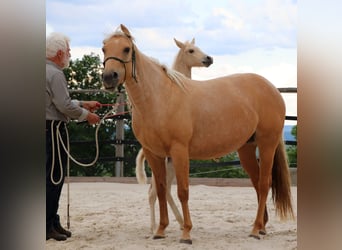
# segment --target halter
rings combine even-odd
[[[123,64],[125,72],[124,83],[126,80],[126,68],[125,64],[131,62],[132,62],[132,76],[137,83],[135,68],[136,70],[136,60],[134,46],[132,48],[132,56],[131,60],[125,61],[117,57],[111,56],[112,57],[108,57],[104,60],[103,65],[105,68],[105,64],[108,60],[112,59],[118,61]]]

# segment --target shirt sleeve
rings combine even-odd
[[[85,120],[87,116],[89,111],[79,106],[79,102],[76,100],[71,100],[67,87],[67,83],[64,75],[63,72],[58,72],[52,77],[51,82],[51,89],[53,94],[52,99],[52,101],[58,110],[62,113],[69,118],[74,119],[81,121]]]
[[[82,108],[82,113],[80,117],[78,119],[79,122],[86,120],[87,114],[88,116],[89,111],[84,108]],[[81,102],[78,100],[75,99],[70,101],[76,105],[81,107]]]

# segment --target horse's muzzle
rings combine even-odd
[[[212,63],[213,65],[213,58],[211,56],[207,56],[202,62],[204,66],[205,65],[207,67],[209,67]]]
[[[103,77],[102,75],[104,87],[107,89],[113,89],[113,90],[117,87],[119,80],[119,74],[116,72],[113,71],[109,72],[103,73]]]

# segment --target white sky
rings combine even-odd
[[[173,40],[175,38],[181,41],[196,39],[196,45],[214,58],[214,63],[208,68],[195,68],[192,75],[193,79],[207,79],[239,72],[254,72],[262,75],[267,78],[277,87],[297,87],[297,1],[289,0],[245,0],[241,1],[231,0],[164,0],[160,1],[152,0],[46,0],[46,34],[56,31],[64,33],[71,38],[71,49],[72,59],[81,58],[86,54],[93,52],[103,58],[101,50],[103,40],[106,35],[112,32],[122,23],[128,28],[135,39],[137,47],[146,55],[156,58],[162,63],[171,66],[178,49]],[[297,99],[296,94],[284,95],[287,107],[287,115],[297,115]]]

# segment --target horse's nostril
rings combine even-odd
[[[110,72],[108,73],[104,73],[103,76],[103,80],[106,82],[110,82],[114,80],[117,80],[118,78],[118,73],[116,72]]]
[[[206,56],[202,62],[204,66],[205,65],[207,67],[209,67],[213,62],[213,58],[210,56]]]

